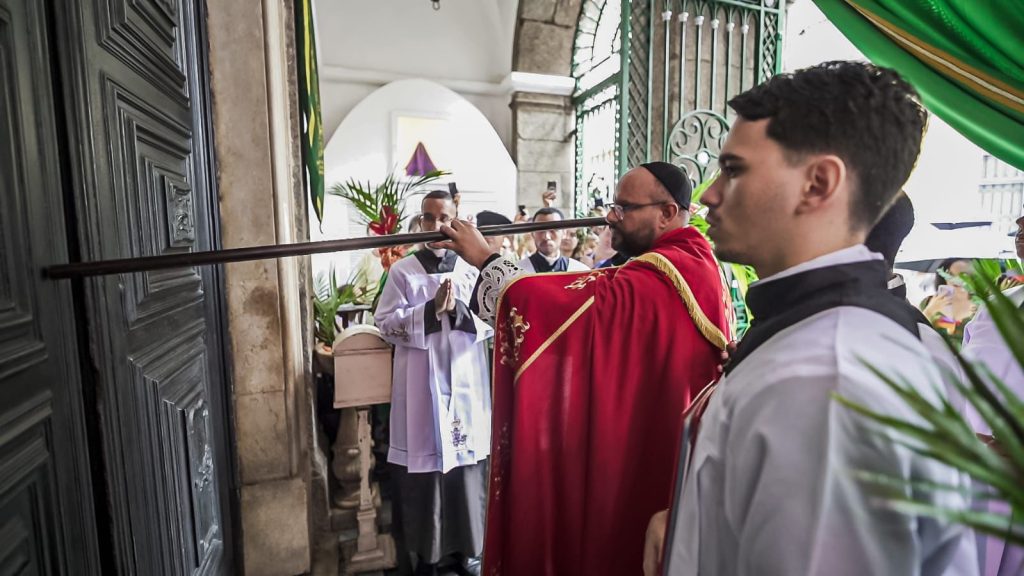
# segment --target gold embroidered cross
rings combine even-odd
[[[580,290],[586,287],[588,283],[596,281],[597,279],[606,275],[606,271],[602,270],[595,270],[587,275],[579,277],[573,282],[570,284],[565,286],[566,289]]]
[[[525,334],[530,328],[530,324],[525,321],[523,316],[519,314],[516,308],[512,306],[505,326],[506,334],[506,338],[502,341],[501,351],[502,357],[500,362],[504,365],[512,365],[518,362],[521,345],[525,338]]]

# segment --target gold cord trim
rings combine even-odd
[[[594,296],[590,296],[586,302],[582,305],[553,333],[544,342],[520,367],[517,371],[514,378],[516,383],[526,369],[530,367],[543,352],[553,344],[555,340],[559,337],[577,320],[582,316],[582,314],[592,306],[595,300]]]
[[[722,331],[709,320],[697,302],[690,288],[683,277],[667,258],[655,252],[649,252],[631,261],[647,263],[666,276],[675,287],[698,331],[710,342],[720,350],[726,350],[727,340]]]
[[[588,271],[567,271],[565,272],[531,273],[526,272],[522,273],[508,281],[502,286],[495,304],[495,315],[501,308],[501,304],[506,292],[515,284],[521,280],[532,277],[541,276],[547,277],[552,276],[581,275],[585,275],[589,273]]]
[[[877,27],[886,35],[913,53],[937,72],[959,81],[963,84],[1019,112],[1024,112],[1024,95],[1009,85],[972,66],[960,61],[959,59],[908,34],[883,18],[852,0],[845,0],[847,4]]]

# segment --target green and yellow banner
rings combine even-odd
[[[299,82],[299,103],[302,116],[302,149],[303,159],[306,169],[306,181],[312,205],[318,221],[322,222],[325,196],[324,171],[324,141],[320,100],[315,29],[312,5],[312,0],[296,0],[296,23]]]

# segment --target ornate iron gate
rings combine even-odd
[[[581,10],[574,48],[573,71],[578,86],[573,100],[576,112],[576,213],[583,214],[591,208],[596,197],[610,197],[614,180],[631,166],[658,158],[684,167],[696,185],[711,175],[731,120],[727,102],[732,96],[776,74],[781,68],[781,47],[785,13],[784,0],[586,0]],[[613,128],[606,125],[611,113],[616,118]]]

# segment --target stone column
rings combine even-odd
[[[572,113],[569,97],[538,93],[516,92],[512,98],[513,124],[513,156],[518,166],[518,204],[525,204],[531,211],[542,206],[542,194],[547,188],[547,181],[556,181],[559,195],[555,205],[571,213],[573,202],[573,174],[574,146],[571,134]]]
[[[569,97],[566,93],[529,91],[515,91],[512,96],[513,129],[512,155],[519,169],[518,192],[518,204],[525,204],[531,212],[542,205],[541,197],[549,181],[557,181],[559,195],[556,206],[571,213],[573,204],[574,146],[572,136],[574,116]],[[575,28],[582,0],[521,0],[516,35],[516,45],[513,66],[515,72],[565,78],[569,77]]]
[[[305,259],[283,259],[230,264],[225,267],[225,286],[228,316],[237,471],[241,525],[235,528],[242,541],[242,557],[235,562],[249,576],[309,573],[311,565],[310,447],[312,443],[309,342],[308,263]],[[292,242],[307,239],[305,198],[299,177],[299,149],[292,0],[209,0],[206,7],[209,35],[209,51],[217,181],[220,197],[222,243],[225,248]]]

